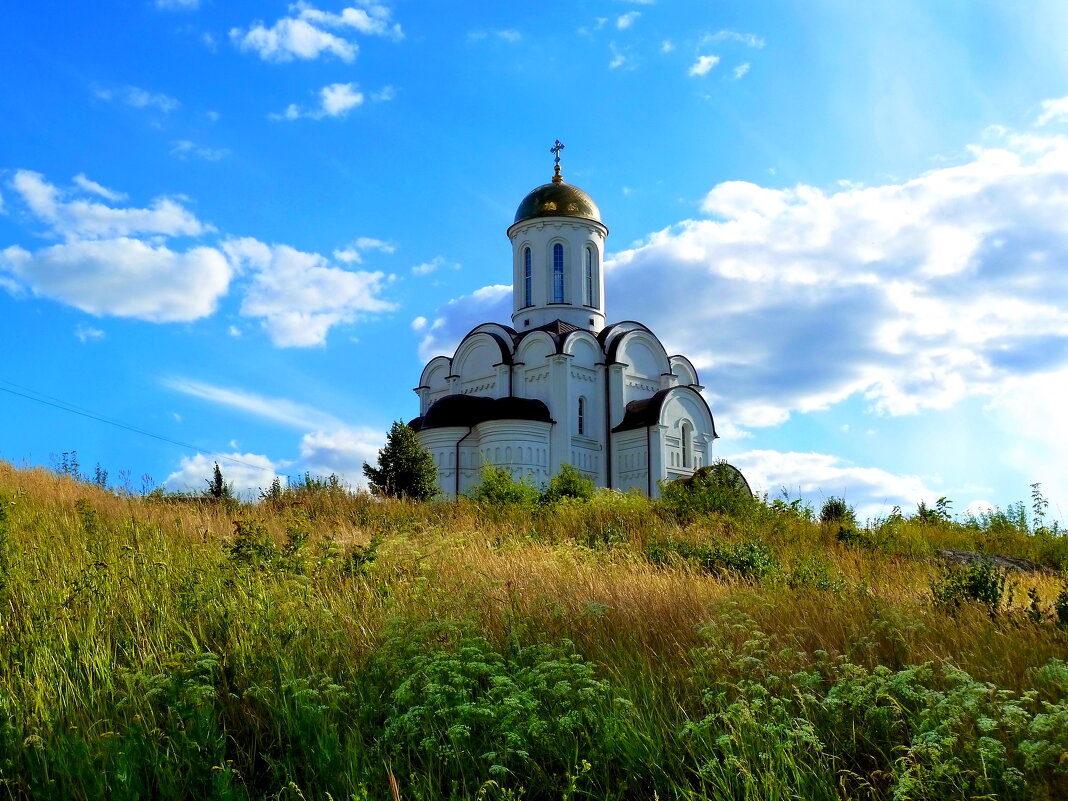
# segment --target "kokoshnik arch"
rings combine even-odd
[[[463,338],[452,357],[437,356],[424,367],[419,384],[420,415],[409,424],[437,464],[439,490],[453,498],[479,483],[482,464],[491,464],[543,487],[568,462],[600,486],[659,495],[659,481],[688,476],[710,462],[710,451],[717,434],[694,367],[684,355],[669,356],[658,338],[642,323],[626,321],[605,325],[603,265],[607,229],[594,202],[584,191],[562,180],[558,139],[553,180],[536,188],[523,199],[507,232],[512,246],[513,326],[490,322],[479,325]]]

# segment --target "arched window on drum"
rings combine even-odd
[[[565,303],[564,257],[564,247],[560,242],[553,245],[553,303]]]

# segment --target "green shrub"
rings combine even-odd
[[[932,584],[932,592],[937,603],[955,606],[967,601],[974,601],[986,605],[992,614],[996,613],[1001,605],[1006,589],[1006,573],[987,561],[971,565],[947,570]]]
[[[541,495],[538,489],[523,479],[514,480],[509,470],[486,463],[482,466],[480,483],[468,493],[468,497],[478,502],[493,505],[510,505],[533,506],[539,502]]]
[[[551,504],[566,499],[586,501],[593,497],[596,489],[593,480],[571,465],[566,463],[561,467],[561,472],[552,478],[548,487],[541,497],[542,503]]]
[[[854,509],[847,504],[843,498],[831,496],[826,499],[823,504],[819,516],[820,523],[834,523],[842,525],[849,525],[854,523],[855,517]]]

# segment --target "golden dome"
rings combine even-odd
[[[601,222],[599,209],[589,196],[579,188],[556,179],[551,183],[540,186],[531,191],[520,204],[515,215],[514,223],[533,218],[556,216],[564,216],[588,219]]]

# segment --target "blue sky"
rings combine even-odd
[[[241,489],[268,485],[275,475],[340,472],[357,485],[393,420],[416,415],[415,386],[423,363],[483,320],[507,321],[510,250],[504,232],[524,194],[551,176],[550,144],[561,138],[565,179],[591,193],[608,225],[608,318],[641,320],[697,365],[722,436],[714,448],[774,496],[783,487],[814,502],[840,494],[869,516],[947,496],[956,510],[1028,500],[1031,483],[1041,482],[1055,516],[1068,519],[1068,277],[1068,7],[1062,2],[733,2],[592,0],[566,4],[107,0],[86,5],[43,0],[5,8],[0,48],[0,330],[5,346],[0,375],[0,459],[46,465],[75,450],[85,470],[100,462],[116,484],[201,488],[214,460]]]

